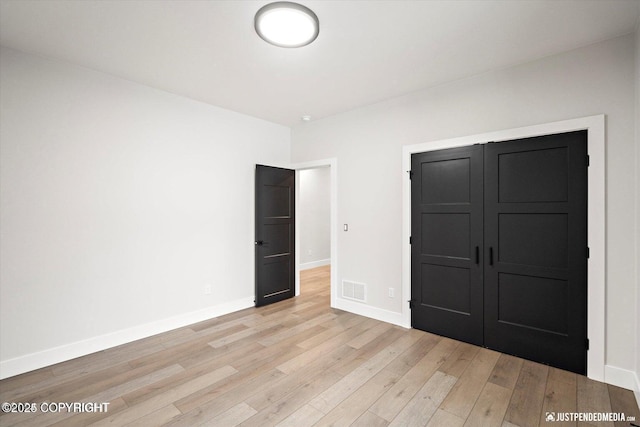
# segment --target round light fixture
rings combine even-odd
[[[256,12],[254,24],[256,32],[263,39],[274,46],[293,48],[308,45],[316,39],[319,33],[319,22],[315,13],[308,8],[299,4],[290,2],[274,2],[266,5]]]

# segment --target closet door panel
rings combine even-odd
[[[481,254],[482,242],[482,177],[482,146],[475,146],[415,154],[412,158],[412,327],[479,345],[483,344],[483,299]]]
[[[580,131],[485,145],[484,155],[485,163],[484,218],[485,253],[489,255],[485,265],[484,345],[495,350],[516,355],[582,374],[586,373],[586,334],[587,282],[586,278],[587,174],[586,131]]]

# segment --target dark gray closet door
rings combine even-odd
[[[581,131],[485,145],[485,277],[484,346],[582,374],[586,374],[587,281],[587,132]]]
[[[483,195],[482,146],[474,146],[416,154],[412,156],[412,315],[412,327],[464,341],[481,345],[483,341],[482,239],[483,219],[482,203]]]
[[[412,327],[483,346],[582,374],[586,373],[587,345],[587,131],[568,133],[415,154],[412,158]]]

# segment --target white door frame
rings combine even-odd
[[[411,154],[416,153],[472,145],[478,143],[494,142],[587,129],[588,133],[588,154],[590,158],[590,165],[588,169],[588,245],[590,249],[590,257],[588,261],[588,286],[587,335],[590,341],[590,348],[587,353],[587,376],[593,380],[604,381],[605,375],[605,310],[606,270],[605,257],[606,253],[605,168],[605,115],[596,115],[587,117],[519,128],[405,146],[403,148],[403,174],[411,169]],[[409,241],[411,230],[411,190],[410,181],[408,175],[403,181],[402,290],[405,301],[411,298],[411,248]],[[403,327],[411,327],[411,315],[408,303],[403,303],[402,308]]]
[[[331,274],[330,282],[331,302],[331,307],[335,307],[336,299],[338,294],[337,289],[338,266],[337,249],[337,232],[338,228],[337,215],[338,210],[337,201],[337,159],[334,158],[320,160],[293,164],[289,167],[296,170],[295,189],[296,223],[295,244],[295,296],[300,295],[300,235],[299,231],[300,227],[300,217],[299,213],[300,205],[300,170],[330,167],[330,252]]]

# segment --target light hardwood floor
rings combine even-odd
[[[0,400],[4,402],[110,402],[107,413],[69,413],[1,414],[0,425],[57,426],[109,425],[156,426],[160,425],[263,426],[410,426],[414,425],[447,426],[479,425],[498,426],[577,425],[569,423],[546,423],[546,412],[623,412],[640,420],[640,412],[631,391],[590,380],[582,376],[416,330],[407,330],[381,322],[329,308],[329,267],[322,267],[302,272],[302,293],[300,297],[257,309],[248,309],[5,380],[0,382]],[[629,426],[630,422],[619,422],[617,426]]]

